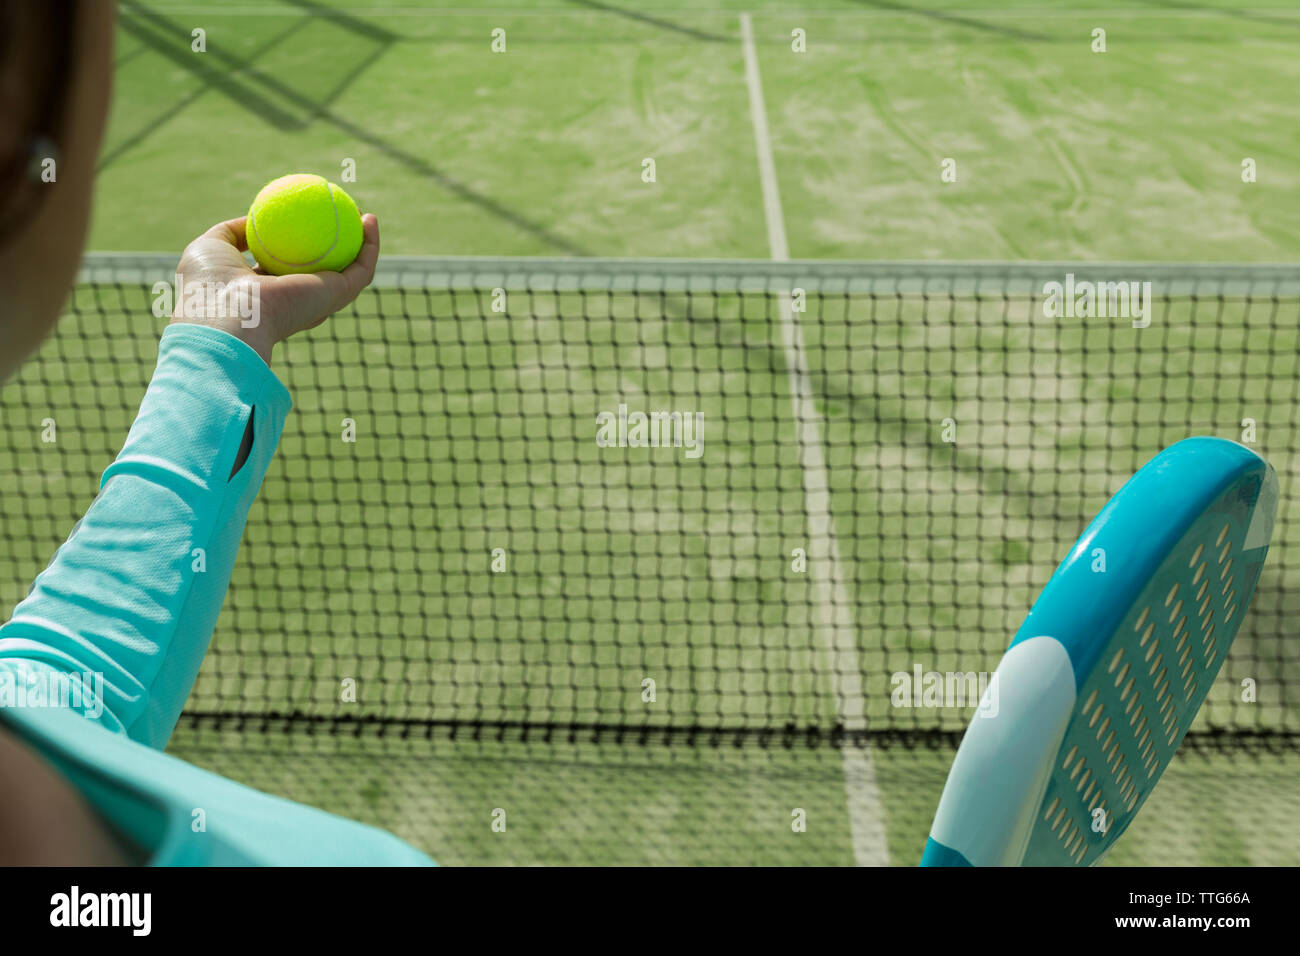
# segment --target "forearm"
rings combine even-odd
[[[155,748],[164,747],[197,675],[225,595],[248,511],[273,455],[291,402],[287,392],[255,351],[224,332],[190,325],[171,325],[162,338],[157,369],[122,452],[103,476],[98,497],[0,632],[0,658],[27,659],[72,674],[102,674],[103,723]],[[236,469],[250,420],[252,439],[246,461]]]

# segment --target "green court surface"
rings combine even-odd
[[[102,160],[88,264],[58,335],[0,396],[7,443],[0,446],[0,604],[12,608],[93,496],[146,386],[163,320],[150,315],[150,287],[199,231],[240,214],[263,183],[292,170],[334,178],[380,219],[385,258],[379,282],[345,313],[276,353],[296,407],[251,518],[223,618],[170,752],[251,785],[389,828],[448,864],[916,864],[968,707],[899,708],[889,700],[894,673],[990,670],[1068,545],[1125,477],[1167,444],[1193,433],[1239,438],[1249,418],[1283,485],[1278,531],[1251,615],[1195,730],[1254,736],[1250,745],[1186,748],[1107,862],[1115,864],[1299,864],[1300,657],[1289,639],[1300,607],[1300,531],[1293,529],[1300,298],[1293,270],[1243,265],[1292,261],[1300,245],[1300,104],[1300,15],[1279,4],[1090,3],[1085,11],[1014,0],[991,5],[783,0],[630,3],[509,0],[493,10],[448,2],[123,3],[118,32],[115,105]],[[1046,260],[1119,279],[1157,278],[1153,324],[1045,320],[1039,307]],[[704,455],[598,447],[594,417],[617,406],[704,414]],[[790,258],[843,263],[774,266],[741,23],[749,17]],[[59,422],[57,447],[39,441],[45,418]],[[788,311],[793,288],[807,291],[807,311]],[[1225,263],[1202,270],[1139,263]]]
[[[1283,465],[1298,441],[1291,419],[1300,281],[1279,267],[1145,268],[1154,281],[1152,326],[1042,324],[1037,278],[1056,266],[409,259],[390,259],[356,306],[284,351],[277,365],[297,404],[250,520],[225,610],[172,751],[268,790],[344,811],[403,833],[446,862],[913,862],[970,705],[899,707],[890,692],[900,671],[989,672],[1039,588],[1092,512],[1156,449],[1190,433],[1233,434],[1243,408],[1267,425],[1263,450]],[[5,395],[6,420],[31,422],[4,450],[6,498],[26,505],[4,528],[3,600],[13,604],[89,499],[147,380],[152,361],[151,294],[169,258],[92,255],[57,335]],[[1285,491],[1271,557],[1246,625],[1195,727],[1197,734],[1259,735],[1281,750],[1204,746],[1179,758],[1114,862],[1286,862],[1297,850],[1284,780],[1297,718],[1297,656],[1286,635],[1295,610],[1296,537]],[[677,448],[603,449],[594,442],[596,412],[614,403],[701,410],[707,424],[699,460]],[[800,387],[783,344],[790,288],[804,289],[800,327],[817,428],[797,414]],[[496,809],[506,811],[508,838],[491,844]],[[106,363],[116,370],[114,387],[89,387]],[[57,444],[40,442],[41,422],[60,422]],[[954,443],[939,437],[947,416],[960,421]],[[796,548],[808,551],[808,571],[792,569]]]
[[[99,203],[90,249],[177,250],[210,223],[244,213],[260,185],[290,170],[317,171],[335,180],[345,160],[356,161],[357,181],[344,186],[383,223],[386,252],[415,255],[574,255],[762,258],[769,255],[739,21],[750,12],[790,252],[794,258],[1287,261],[1300,245],[1300,181],[1295,162],[1300,104],[1279,92],[1300,85],[1300,18],[1286,2],[1196,3],[1089,2],[1086,12],[1023,0],[974,5],[950,0],[920,4],[854,0],[624,3],[503,0],[481,14],[463,0],[206,4],[179,1],[123,4],[113,118],[101,165]],[[206,29],[207,53],[191,53],[191,30]],[[943,159],[957,162],[957,182],[940,182]],[[1241,182],[1244,158],[1256,160],[1258,182]],[[1092,53],[1092,30],[1106,30],[1107,53]],[[492,30],[506,30],[506,53],[492,53]],[[791,52],[792,30],[807,35],[807,53]],[[640,178],[646,157],[657,163],[657,183]]]
[[[171,751],[218,773],[391,830],[431,852],[446,865],[853,865],[856,861],[841,756],[835,749],[702,749],[580,745],[391,745],[380,749],[346,740],[182,730]],[[1122,866],[1292,866],[1300,856],[1300,842],[1292,811],[1300,777],[1300,761],[1292,751],[1274,755],[1212,754],[1183,750],[1106,862]],[[895,747],[873,755],[891,864],[916,865],[953,755],[949,749]]]

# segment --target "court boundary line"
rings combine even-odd
[[[794,310],[791,290],[776,290],[804,485],[809,557],[826,559],[825,573],[812,576],[824,661],[830,664],[830,680],[838,721],[848,733],[865,730],[865,695],[856,636],[834,524],[822,432],[814,398],[803,335]],[[888,865],[889,859],[882,800],[868,743],[860,747],[840,746],[852,851],[857,865]],[[750,13],[741,13],[740,23],[746,78],[771,259],[787,262],[789,253]]]

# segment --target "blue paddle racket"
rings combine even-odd
[[[1006,651],[955,756],[922,858],[921,865],[1091,865],[1099,863],[1132,821],[1168,765],[1220,671],[1248,607],[1267,552],[1276,507],[1277,483],[1273,467],[1246,447],[1224,439],[1196,437],[1173,444],[1138,471],[1097,515],[1051,578]]]

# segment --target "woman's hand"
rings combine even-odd
[[[204,325],[225,330],[253,348],[270,365],[272,346],[299,332],[317,326],[328,317],[350,304],[373,279],[379,252],[378,223],[373,213],[362,217],[364,241],[356,260],[343,271],[272,276],[250,268],[242,253],[247,249],[245,216],[217,224],[186,246],[176,271],[184,286],[177,290],[177,300],[172,322]],[[195,292],[206,292],[201,301],[194,296]]]

